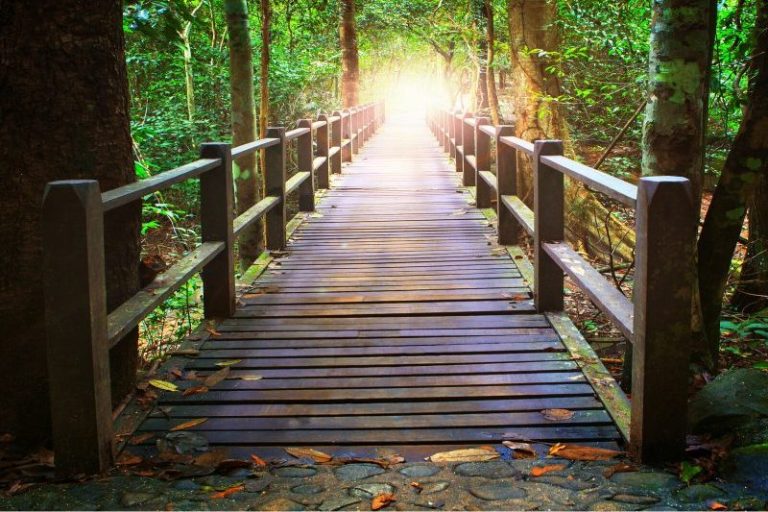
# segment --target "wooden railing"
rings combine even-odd
[[[638,185],[628,183],[563,156],[563,142],[558,140],[540,140],[529,142],[513,136],[513,126],[492,126],[486,118],[464,113],[433,109],[428,112],[428,124],[443,148],[455,161],[456,171],[461,172],[464,186],[476,186],[477,208],[490,208],[495,197],[499,244],[516,244],[521,231],[533,238],[534,279],[533,286],[535,307],[540,313],[564,310],[564,273],[594,302],[632,343],[632,375],[629,444],[632,455],[643,462],[669,461],[681,454],[685,442],[693,273],[693,251],[697,216],[688,179],[670,176],[641,178]],[[632,301],[626,297],[564,241],[564,175],[636,211],[635,275]],[[534,187],[534,209],[530,210],[516,194],[517,174],[521,158],[530,158]],[[495,159],[495,174],[491,169],[493,155]]]
[[[286,197],[297,190],[300,211],[314,211],[315,180],[319,188],[329,188],[331,173],[341,173],[341,161],[349,161],[384,121],[384,103],[378,102],[319,116],[317,121],[302,118],[292,130],[279,127],[269,128],[264,138],[233,148],[227,143],[206,143],[201,146],[200,159],[183,166],[119,188],[102,193],[96,180],[72,180],[51,182],[46,187],[43,202],[42,223],[44,255],[45,315],[52,428],[57,470],[69,473],[102,471],[111,465],[113,457],[113,434],[109,363],[109,350],[167,298],[198,272],[202,271],[204,314],[206,318],[230,317],[235,311],[234,241],[244,229],[261,218],[265,221],[267,250],[283,250],[286,245]],[[149,285],[107,315],[103,223],[105,213],[186,180],[200,177],[202,243],[163,274],[161,284]],[[234,219],[232,161],[257,151],[265,152],[264,187],[266,197]],[[287,180],[286,148],[294,139],[297,147],[297,172]]]

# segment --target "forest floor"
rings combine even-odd
[[[165,478],[140,476],[141,471],[125,466],[109,475],[76,483],[16,484],[0,495],[0,509],[29,510],[444,510],[764,510],[768,502],[768,488],[765,474],[752,476],[762,479],[762,485],[716,481],[686,484],[671,472],[633,465],[620,459],[587,462],[555,458],[542,459],[504,459],[476,462],[439,463],[412,461],[390,465],[361,462],[340,465],[316,464],[310,459],[275,460],[268,463],[221,461],[218,466],[189,466],[185,473],[164,473]],[[511,452],[500,446],[506,458]]]

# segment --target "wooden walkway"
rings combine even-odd
[[[275,261],[241,300],[237,314],[216,327],[220,334],[207,340],[187,367],[205,375],[220,369],[217,363],[235,359],[229,378],[204,394],[164,393],[160,404],[170,417],[150,416],[141,430],[162,432],[189,419],[208,418],[193,430],[204,434],[212,445],[225,445],[244,454],[298,445],[366,453],[385,446],[411,453],[426,453],[451,446],[497,443],[505,436],[552,442],[576,442],[613,446],[621,437],[588,382],[545,317],[534,312],[530,291],[506,250],[496,244],[494,231],[480,211],[470,206],[471,195],[458,188],[458,177],[422,120],[390,119],[341,175],[320,202],[315,215],[294,233],[287,255]],[[569,421],[548,421],[540,410],[563,407],[576,413]]]

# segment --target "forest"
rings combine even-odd
[[[681,176],[690,180],[693,205],[700,214],[689,268],[692,278],[689,396],[731,376],[755,389],[726,416],[748,416],[748,423],[718,424],[718,433],[734,427],[742,444],[764,446],[768,440],[765,377],[768,366],[768,0],[356,0],[67,0],[46,2],[0,2],[0,174],[5,191],[0,207],[0,371],[12,385],[0,397],[0,434],[29,447],[48,441],[51,433],[43,289],[56,280],[69,287],[68,277],[43,273],[42,201],[47,182],[65,179],[98,179],[101,192],[147,180],[201,158],[202,144],[221,141],[237,146],[275,135],[269,127],[295,128],[300,121],[382,100],[388,115],[424,119],[431,107],[483,116],[525,141],[562,140],[566,157],[633,184],[648,176]],[[200,180],[190,179],[119,206],[104,216],[106,310],[111,311],[168,271],[204,241]],[[203,277],[196,273],[107,351],[113,411],[136,399],[138,383],[154,377],[189,337],[219,334],[204,309]],[[565,181],[565,239],[623,295],[632,299],[636,247],[634,210],[586,186]],[[612,375],[629,391],[631,342],[577,285],[566,279],[565,311]],[[267,248],[264,222],[258,221],[243,229],[235,247],[237,290],[241,294],[280,252]],[[232,163],[234,215],[243,215],[265,198],[266,152],[255,152]],[[687,484],[713,478],[722,453],[708,445],[675,467]],[[515,186],[521,202],[534,207],[534,165],[521,158]],[[313,219],[295,199],[287,199],[288,218]],[[289,179],[303,157],[292,149],[286,155]],[[533,253],[532,241],[522,236],[518,242],[529,258]],[[697,410],[698,417],[713,421],[713,412]],[[709,396],[727,397],[731,391],[718,389]]]

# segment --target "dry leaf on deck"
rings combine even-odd
[[[503,441],[502,444],[511,450],[512,450],[514,459],[523,459],[536,458],[537,454],[530,443],[507,441]]]
[[[151,432],[147,432],[142,434],[136,435],[130,438],[131,439],[127,442],[131,445],[139,445],[155,437],[155,434]]]
[[[285,451],[294,457],[299,458],[310,458],[319,463],[326,463],[333,460],[333,456],[311,448],[299,447],[293,447],[289,448],[285,448]]]
[[[567,467],[563,464],[555,464],[557,465],[536,466],[531,469],[531,476],[538,477],[551,472],[560,471]]]
[[[178,386],[170,382],[163,380],[155,379],[151,379],[153,380],[149,380],[149,384],[154,387],[163,390],[167,391],[174,392],[178,391]]]
[[[233,360],[221,361],[216,363],[215,362],[216,366],[222,367],[234,365],[242,361],[241,359],[235,359],[237,360]]]
[[[259,375],[244,375],[238,378],[242,379],[240,380],[249,381],[258,381],[263,379],[263,376]]]
[[[557,443],[550,448],[549,455],[563,458],[571,460],[592,461],[601,460],[608,460],[621,455],[624,453],[619,451],[588,446],[576,445]]]
[[[475,448],[461,449],[437,453],[430,456],[428,460],[435,462],[484,461],[495,459],[500,457],[499,453],[491,447],[481,447]]]
[[[222,334],[216,330],[213,326],[207,326],[205,329],[210,335],[215,336],[219,336]]]
[[[209,390],[209,388],[205,386],[195,386],[186,389],[182,392],[183,396],[187,396],[191,395],[207,393]]]
[[[197,418],[180,424],[173,427],[168,430],[172,431],[176,431],[185,430],[199,425],[207,421],[208,418]]]
[[[541,413],[547,420],[552,421],[563,421],[571,419],[574,415],[573,411],[566,409],[554,408],[541,410]]]
[[[228,497],[234,494],[245,490],[245,485],[240,484],[235,486],[234,486],[219,492],[214,493],[210,497],[213,499],[220,499]]]
[[[218,384],[227,378],[231,370],[229,366],[225,366],[225,367],[218,371],[206,377],[203,382],[206,387],[211,388]]]
[[[396,500],[395,495],[388,493],[384,493],[378,495],[374,497],[371,503],[371,510],[375,511],[381,509],[385,507]]]

